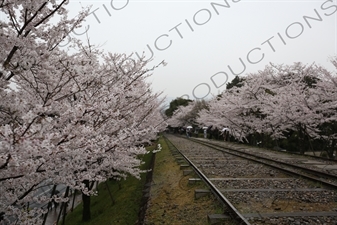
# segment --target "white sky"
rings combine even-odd
[[[232,68],[233,72],[243,75],[263,69],[270,62],[278,64],[291,64],[299,61],[309,65],[314,62],[331,70],[333,69],[329,62],[329,58],[336,55],[337,47],[337,0],[299,0],[295,1],[283,0],[226,0],[186,0],[182,1],[172,0],[115,0],[93,1],[84,0],[80,1],[70,0],[68,7],[72,15],[78,12],[82,6],[92,5],[91,11],[96,11],[87,18],[83,28],[75,32],[82,33],[89,24],[88,34],[91,43],[102,46],[106,51],[121,53],[128,53],[137,52],[140,56],[144,51],[148,59],[152,55],[147,46],[148,44],[154,53],[151,66],[165,60],[169,65],[155,70],[153,75],[149,80],[153,85],[153,91],[164,91],[164,95],[170,99],[186,95],[191,99],[209,97],[213,94],[217,94],[226,88],[224,84],[228,76],[228,82],[235,78],[228,66]],[[86,35],[72,35],[84,40]],[[316,18],[316,20],[303,18],[306,16]],[[243,60],[246,68],[240,63],[239,58]],[[248,62],[247,56],[250,51],[249,60],[255,64]],[[278,34],[282,37],[286,44],[283,43]],[[157,48],[154,43],[158,37]],[[229,7],[224,7],[227,1]],[[186,19],[193,30],[188,26]],[[318,21],[320,16],[322,21]]]

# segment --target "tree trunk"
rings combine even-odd
[[[55,200],[53,200],[49,202],[47,208],[48,211],[47,212],[44,216],[44,219],[42,225],[45,225],[48,215],[49,212],[51,208],[54,201]],[[52,190],[51,197],[55,194],[57,185],[54,185]]]
[[[77,194],[77,190],[75,189],[73,193],[73,198],[72,203],[71,212],[73,212],[75,203],[75,199]]]
[[[69,202],[64,202],[63,217],[62,225],[65,225],[65,220],[67,212],[67,207]],[[69,186],[67,186],[65,194],[65,197],[68,197],[69,195],[69,188],[70,190]]]
[[[82,212],[82,220],[83,222],[88,221],[91,219],[90,202],[90,196],[85,194],[82,192],[83,211]],[[83,181],[83,182],[88,189],[89,189],[89,182],[90,181],[87,180]]]
[[[305,139],[304,138],[304,134],[303,129],[301,124],[299,124],[298,131],[298,143],[300,154],[304,154],[305,142],[304,144]]]
[[[108,183],[108,181],[105,181],[106,186],[110,197],[112,202],[112,205],[116,204],[115,203],[115,201],[110,190]]]

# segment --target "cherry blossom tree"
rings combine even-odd
[[[253,97],[248,93],[252,91],[246,84],[242,87],[234,87],[229,90],[222,93],[220,97],[217,96],[208,102],[208,108],[201,111],[197,120],[199,124],[207,126],[211,125],[221,127],[230,127],[231,135],[240,141],[244,141],[246,137],[249,133],[253,132],[253,127],[250,125],[254,122],[252,117],[254,104],[256,104]],[[243,90],[243,87],[246,88],[246,90]]]
[[[300,63],[295,63],[289,66],[277,65],[267,66],[264,70],[257,73],[248,74],[245,78],[242,84],[231,88],[223,92],[220,98],[215,98],[209,102],[209,108],[200,112],[198,122],[206,125],[211,122],[224,126],[230,126],[233,135],[240,141],[249,141],[247,137],[269,135],[274,141],[289,139],[291,135],[298,140],[297,147],[303,153],[309,149],[320,148],[327,150],[331,157],[336,146],[336,107],[335,103],[336,83],[336,75],[320,67],[313,64],[308,66]],[[336,65],[335,58],[331,62]]]
[[[153,93],[146,79],[155,68],[146,69],[148,62],[142,58],[136,60],[124,54],[105,53],[89,45],[84,47],[80,41],[74,41],[72,47],[77,47],[70,53],[59,48],[58,45],[71,30],[79,26],[88,11],[80,12],[78,19],[68,20],[65,8],[67,1],[58,2],[54,1],[1,1],[1,10],[9,16],[9,23],[1,22],[1,43],[5,43],[0,51],[2,58],[0,74],[0,93],[2,100],[0,107],[0,189],[1,193],[0,202],[1,221],[25,224],[41,223],[41,215],[47,212],[42,206],[54,200],[65,202],[69,200],[67,195],[60,197],[51,193],[36,195],[43,185],[63,185],[82,192],[84,202],[89,203],[91,194],[96,194],[91,188],[91,183],[104,181],[109,178],[124,178],[129,175],[139,177],[141,160],[136,156],[147,153],[143,145],[155,139],[157,133],[166,127],[159,111],[160,103],[158,99],[159,93]],[[50,18],[57,14],[62,19],[57,23],[50,23]],[[38,207],[29,207],[31,202],[39,203]],[[90,219],[90,212],[88,217],[83,217],[84,221]]]
[[[320,139],[326,143],[326,150],[330,158],[337,156],[337,76],[336,72],[329,71],[324,68],[320,67],[319,69],[321,76],[319,80],[317,81],[316,86],[317,94],[315,92],[316,98],[320,99],[321,104],[320,105],[320,113],[322,114],[322,118],[320,120],[320,133],[319,131]],[[337,71],[337,60],[335,56],[331,61]]]
[[[43,196],[39,199],[35,199],[34,192],[45,180],[52,179],[53,184],[63,184],[73,189],[81,190],[86,197],[94,193],[91,189],[89,183],[105,181],[109,177],[124,177],[131,175],[138,177],[140,172],[139,167],[140,161],[136,155],[147,153],[142,145],[155,139],[155,134],[165,127],[159,112],[158,94],[152,94],[150,87],[145,81],[146,75],[150,70],[144,69],[146,62],[135,62],[125,55],[109,54],[104,56],[104,62],[102,66],[92,57],[89,65],[81,66],[83,60],[70,64],[64,59],[57,65],[57,60],[50,63],[58,68],[59,73],[55,73],[47,79],[38,79],[40,74],[32,74],[17,81],[18,91],[13,93],[16,100],[21,102],[20,109],[13,120],[3,126],[2,138],[3,152],[3,175],[1,179],[5,193],[3,203],[11,209],[9,214],[18,215],[20,208],[18,204],[24,205],[30,202],[35,201],[46,203],[51,200]],[[25,187],[10,189],[14,185],[26,183]],[[26,219],[29,215],[24,214],[21,218]],[[13,101],[13,108],[19,103]],[[43,213],[35,210],[34,214]]]
[[[192,125],[197,126],[196,118],[198,117],[198,112],[203,109],[207,107],[206,103],[203,99],[202,101],[193,101],[189,102],[187,106],[182,105],[180,106],[174,111],[172,116],[168,119],[167,123],[172,127],[179,127]]]
[[[190,125],[192,124],[188,121],[187,116],[189,114],[193,107],[192,104],[190,104],[186,106],[179,106],[173,113],[172,117],[167,120],[167,123],[172,127],[185,127]]]
[[[309,149],[309,146],[305,146],[302,144],[309,144],[311,139],[316,139],[318,130],[319,120],[322,115],[319,113],[321,101],[314,93],[318,91],[315,88],[315,84],[319,78],[319,74],[317,72],[317,68],[315,65],[307,66],[297,63],[291,66],[279,66],[270,67],[268,71],[272,77],[267,83],[271,85],[265,90],[269,90],[270,95],[261,97],[261,100],[264,104],[261,110],[265,114],[264,120],[268,126],[263,130],[275,138],[287,138],[289,133],[296,132],[298,139],[298,149],[303,153]]]
[[[44,151],[52,145],[52,133],[46,133],[43,138],[32,138],[32,134],[41,133],[48,130],[48,126],[46,114],[43,114],[43,110],[38,109],[42,104],[34,105],[34,99],[21,98],[23,92],[17,90],[13,90],[13,83],[22,84],[23,79],[28,79],[28,75],[43,70],[39,75],[39,79],[46,79],[46,68],[51,65],[49,59],[55,53],[53,51],[62,40],[73,29],[79,27],[81,22],[87,14],[88,10],[81,11],[77,18],[72,19],[68,19],[65,8],[67,1],[21,1],[8,0],[1,1],[0,8],[2,16],[7,16],[7,20],[0,22],[1,31],[0,38],[1,47],[0,50],[1,59],[0,68],[0,93],[2,101],[0,106],[1,120],[0,140],[1,144],[0,162],[1,178],[1,192],[3,193],[1,197],[0,210],[1,214],[10,215],[17,215],[18,221],[22,222],[20,211],[24,204],[21,201],[41,183],[47,176],[39,176],[45,171],[41,167],[44,161],[38,162],[39,158],[24,159],[23,154],[31,155],[32,157],[38,148],[34,146],[39,144]],[[25,212],[22,218],[27,217],[33,218],[37,212],[32,210]],[[30,121],[31,114],[29,114],[29,110],[36,111],[39,116]],[[52,17],[58,17],[53,24],[49,23]],[[16,154],[17,149],[25,149],[21,154]],[[32,86],[33,90],[27,90],[31,95],[36,87]],[[42,92],[36,96],[43,97]],[[26,199],[27,203],[32,199]],[[35,121],[39,125],[34,125]],[[34,169],[36,173],[31,173]],[[18,162],[22,163],[19,167]],[[24,85],[19,88],[25,88]],[[23,178],[26,174],[28,177]],[[16,182],[21,179],[21,182]]]
[[[83,9],[76,18],[68,19],[67,12],[65,7],[69,2],[65,0],[60,1],[52,0],[29,0],[25,1],[13,0],[5,0],[0,3],[0,11],[7,17],[7,21],[0,21],[1,33],[0,38],[1,44],[0,54],[2,57],[0,77],[4,76],[7,81],[17,74],[29,69],[38,67],[37,62],[46,61],[55,48],[62,42],[71,31],[81,26],[81,23],[88,14],[89,9]]]

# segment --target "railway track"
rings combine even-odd
[[[203,141],[199,139],[188,139],[166,134],[169,144],[175,147],[197,174],[208,186],[209,190],[198,190],[196,196],[212,192],[224,206],[224,213],[222,219],[226,222],[219,222],[219,224],[293,224],[297,225],[308,224],[337,224],[337,177],[335,173],[336,162],[309,159],[302,156],[292,156],[282,153],[277,153],[230,143],[208,141]]]
[[[322,184],[333,189],[337,189],[337,164],[330,161],[326,161],[322,159],[313,161],[313,160],[310,161],[311,157],[304,157],[297,155],[291,155],[283,153],[267,152],[270,154],[265,154],[266,150],[253,148],[235,148],[230,148],[227,143],[209,143],[208,141],[204,141],[195,139],[191,141],[193,141],[210,147],[245,159],[250,160],[267,165],[293,175],[303,177]],[[324,169],[325,165],[336,165],[336,170],[328,170]],[[319,165],[324,165],[320,168],[312,169],[312,166],[315,161]],[[307,161],[311,162],[311,164],[307,164],[303,163],[300,166],[299,163],[304,160],[300,160],[301,158]]]

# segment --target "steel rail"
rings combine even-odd
[[[286,166],[291,167],[294,169],[299,169],[308,173],[308,174],[315,175],[319,177],[324,177],[328,179],[330,179],[337,180],[337,176],[319,171],[288,163],[279,161],[261,156],[259,156],[249,153],[240,151],[226,147],[218,145],[214,143],[207,143],[199,140],[193,139],[187,139],[189,140],[218,150],[223,151],[229,154],[249,160],[251,160],[283,171],[287,173],[290,173],[294,175],[304,177],[311,180],[316,182],[320,182],[325,185],[331,188],[335,189],[337,188],[337,184],[326,181],[319,178],[313,177],[303,173],[301,173],[294,171],[272,164],[259,160],[260,159],[272,162],[277,164],[281,164]],[[236,154],[232,152],[233,151],[241,154]],[[250,157],[243,156],[242,154],[250,156]],[[224,150],[226,149],[231,151],[231,152]],[[249,158],[254,157],[258,159]]]
[[[249,221],[243,216],[240,213],[230,202],[213,184],[197,167],[197,166],[193,164],[193,162],[178,149],[169,139],[165,137],[166,141],[170,143],[184,158],[189,164],[200,178],[202,180],[203,180],[210,189],[210,190],[223,205],[227,206],[230,210],[229,215],[234,219],[239,222],[243,225],[250,225]]]

